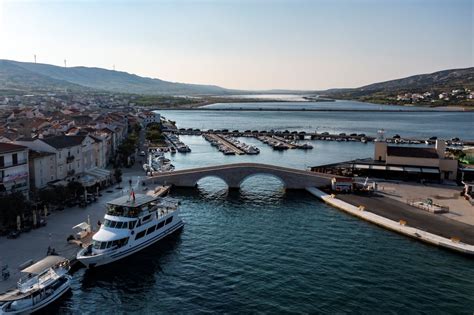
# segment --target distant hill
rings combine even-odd
[[[8,61],[0,60],[0,90],[25,91],[23,92],[34,91],[61,91],[68,90],[83,91],[88,90],[88,88],[62,80],[55,79],[41,74],[33,72]]]
[[[54,65],[20,62],[8,60],[0,60],[0,89],[7,90],[22,90],[27,91],[50,90],[68,90],[72,91],[97,90],[126,93],[146,94],[155,95],[161,94],[184,95],[204,95],[208,94],[217,95],[230,94],[233,90],[228,90],[217,86],[179,83],[170,82],[157,79],[142,77],[125,72],[109,70],[100,68],[78,67],[59,67]]]
[[[474,91],[474,67],[469,68],[445,70],[427,74],[422,74],[368,85],[357,88],[341,89],[332,89],[320,92],[323,94],[335,98],[355,99],[376,98],[396,95],[402,93],[422,93],[428,91],[440,92],[445,91],[447,92],[459,88],[468,88]]]

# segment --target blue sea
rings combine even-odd
[[[174,314],[203,314],[216,313],[239,314],[316,314],[320,313],[391,314],[472,314],[474,310],[474,260],[466,257],[412,240],[357,219],[324,204],[305,192],[286,191],[277,179],[262,175],[246,179],[239,191],[228,191],[225,183],[216,178],[203,178],[195,189],[176,189],[171,194],[181,200],[181,215],[187,224],[181,232],[138,254],[101,270],[93,271],[81,270],[74,275],[73,293],[61,301],[55,310],[65,313]],[[207,129],[310,130],[374,134],[382,127],[389,133],[409,137],[457,137],[474,140],[473,113],[428,112],[365,113],[349,112],[160,111],[162,115],[177,122],[178,127]],[[303,169],[309,166],[371,156],[373,148],[372,144],[313,141],[314,149],[308,151],[292,150],[277,152],[255,139],[241,138],[245,142],[258,146],[262,153],[257,156],[224,156],[202,138],[195,136],[181,136],[182,141],[191,147],[192,153],[169,156],[177,169],[207,165],[250,161],[288,166]]]

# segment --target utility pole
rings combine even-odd
[[[67,62],[65,58],[64,60],[64,66],[66,69],[67,66]]]
[[[36,65],[37,61],[37,57],[35,53],[34,55],[34,62]]]

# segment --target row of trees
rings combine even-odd
[[[76,199],[84,194],[84,188],[82,184],[76,181],[71,181],[65,186],[60,185],[40,190],[37,195],[37,199],[39,203],[45,204],[49,204],[58,205],[63,204],[68,201]]]
[[[161,128],[160,124],[156,123],[152,123],[147,126],[146,137],[146,139],[153,143],[159,143],[164,141],[164,137],[161,132]]]
[[[139,134],[141,127],[137,124],[129,128],[129,134],[127,138],[119,145],[116,158],[114,161],[114,167],[124,165],[128,166],[129,164],[133,164],[129,159],[136,151],[138,147],[139,141]]]
[[[5,196],[0,196],[0,226],[7,227],[11,227],[16,225],[17,216],[23,216],[28,212],[32,205],[27,201],[22,193],[18,192],[13,193]]]

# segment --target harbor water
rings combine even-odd
[[[235,314],[256,313],[460,313],[471,314],[474,309],[474,276],[472,259],[412,240],[357,219],[324,204],[306,192],[284,191],[282,183],[272,177],[257,175],[244,181],[240,191],[228,191],[224,182],[216,178],[203,178],[196,189],[176,189],[172,194],[181,200],[181,215],[187,223],[181,232],[138,254],[108,267],[94,271],[81,270],[74,275],[73,292],[58,304],[56,311],[67,313],[113,313],[158,314],[229,313]],[[456,137],[474,139],[471,113],[420,113],[288,112],[162,111],[162,115],[177,122],[178,127],[207,129],[310,130],[374,134],[379,128],[408,137]],[[249,161],[282,165],[303,169],[309,166],[371,156],[373,148],[371,143],[312,141],[314,150],[288,150],[280,153],[255,139],[241,138],[244,142],[258,146],[261,153],[255,156],[224,156],[201,137],[183,135],[180,139],[192,149],[192,153],[169,156],[177,169],[208,165]]]

